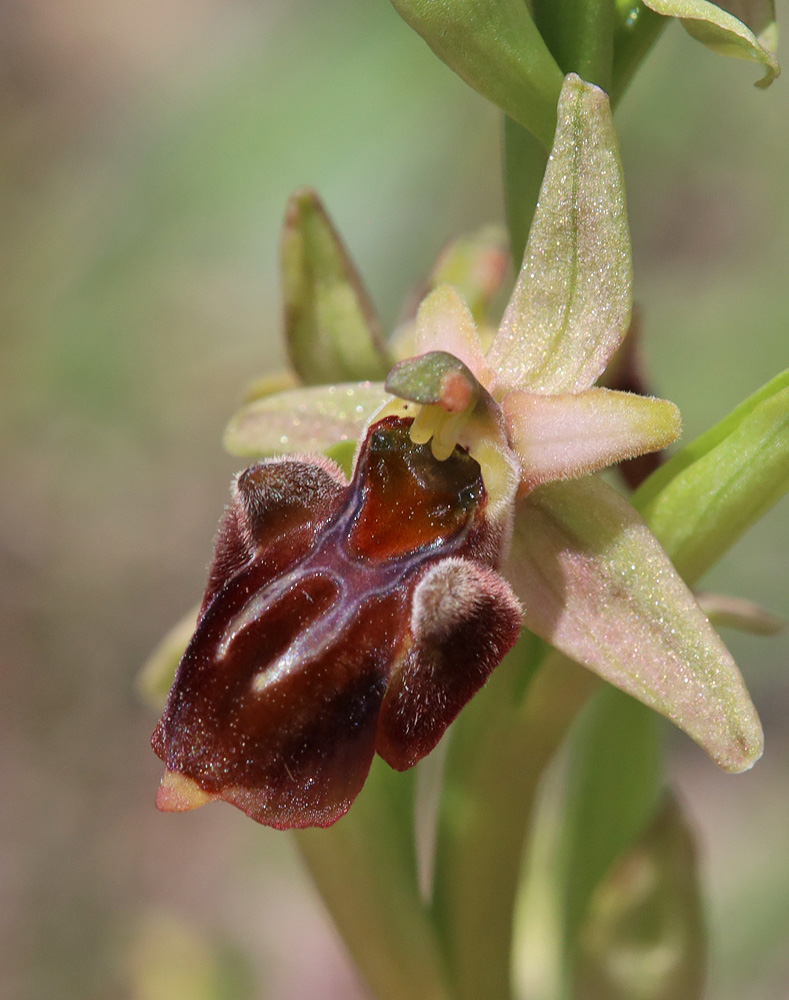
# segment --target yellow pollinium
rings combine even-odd
[[[470,417],[474,407],[470,406],[458,412],[449,412],[438,404],[422,405],[414,420],[410,432],[411,440],[416,444],[424,444],[430,441],[432,454],[439,462],[448,459],[458,442],[461,433]]]

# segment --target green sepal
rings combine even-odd
[[[293,193],[288,202],[281,238],[281,270],[286,342],[294,369],[306,385],[382,379],[392,363],[385,346],[380,323],[350,257],[316,193],[306,187]]]
[[[744,532],[773,506],[789,488],[789,373],[788,369],[746,400],[718,424],[685,447],[651,476],[633,496],[632,502],[645,518],[685,580],[692,585],[731,547]]]
[[[763,752],[762,728],[736,664],[674,568],[668,556],[629,503],[597,476],[544,484],[526,497],[515,520],[511,552],[504,571],[524,607],[524,624],[547,641],[615,686],[666,716],[693,738],[724,769],[736,773],[750,768]]]
[[[246,458],[260,458],[276,454],[325,452],[345,442],[356,442],[370,418],[389,398],[381,383],[356,383],[295,389],[256,400],[242,407],[231,420],[225,432],[223,441],[225,449],[233,455]]]
[[[755,85],[765,89],[780,73],[780,66],[773,51],[778,37],[772,5],[747,3],[737,0],[713,4],[710,0],[644,0],[645,5],[657,13],[667,17],[678,17],[688,33],[710,49],[720,54],[759,63],[765,69],[765,75]],[[756,7],[756,33],[736,14],[748,11],[754,13]]]
[[[525,0],[421,0],[391,0],[395,9],[422,37],[439,58],[471,86],[535,135],[546,148],[550,147],[556,122],[556,107],[562,83],[562,73],[534,23]]]
[[[572,993],[576,1000],[630,1000],[637,996],[641,1000],[700,1000],[704,992],[706,936],[693,832],[675,798],[668,796],[654,820],[637,842],[618,859],[594,892],[580,935],[580,946]]]

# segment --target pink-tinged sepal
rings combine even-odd
[[[391,675],[381,710],[375,749],[393,768],[404,770],[412,766],[431,751],[462,708],[483,685],[492,671],[515,642],[520,631],[522,616],[520,606],[508,584],[495,572],[462,558],[450,558],[428,569],[414,591],[408,651]]]

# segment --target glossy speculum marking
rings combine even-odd
[[[451,721],[516,639],[521,615],[507,585],[492,570],[499,550],[485,519],[486,493],[478,463],[459,447],[444,461],[435,460],[428,445],[411,442],[410,420],[388,416],[368,430],[350,484],[324,459],[285,458],[252,466],[237,477],[233,500],[222,521],[198,627],[181,661],[165,712],[153,736],[153,746],[168,768],[158,802],[165,809],[189,808],[215,797],[231,802],[259,821],[277,827],[328,825],[344,813],[363,785],[376,749],[396,769],[409,767],[433,748]]]

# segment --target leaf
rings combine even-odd
[[[581,934],[581,952],[575,976],[573,995],[580,1000],[633,1000],[701,1000],[704,991],[706,939],[694,837],[677,802],[670,796],[645,834],[616,863],[595,891]]]
[[[316,193],[305,187],[293,193],[288,202],[281,238],[281,263],[286,339],[293,366],[304,383],[310,385],[383,378],[391,365],[391,360],[385,348],[381,328],[373,307],[350,258]]]
[[[735,0],[719,4],[703,0],[644,0],[645,5],[657,13],[669,17],[678,17],[687,31],[700,42],[717,53],[759,63],[765,70],[765,75],[755,85],[765,89],[780,73],[780,67],[774,53],[777,33],[772,5],[744,0]],[[737,15],[754,19],[758,36]]]
[[[260,457],[288,453],[324,452],[343,442],[356,442],[370,418],[389,398],[381,383],[358,383],[297,389],[256,400],[242,407],[229,423],[224,436],[224,447],[232,454],[243,457]]]
[[[644,483],[633,497],[633,503],[649,523],[661,543],[670,553],[676,567],[687,582],[693,584],[724,554],[745,531],[780,499],[789,487],[789,375],[788,371],[774,379],[709,431],[684,448]]]
[[[628,330],[631,307],[631,274],[630,245],[622,170],[608,99],[604,92],[571,73],[565,81],[560,102],[556,138],[542,187],[521,270],[500,329],[486,358],[498,377],[493,394],[498,398],[514,388],[543,394],[581,391],[593,385]]]
[[[556,106],[562,83],[562,74],[535,25],[523,0],[417,0],[391,0],[395,9],[422,37],[439,58],[471,86],[534,134],[547,147],[551,145],[556,119]]]
[[[762,753],[762,729],[737,667],[657,541],[630,505],[602,480],[588,477],[543,485],[526,498],[516,518],[512,549],[504,572],[524,606],[524,624],[562,652],[673,721],[705,749],[723,769],[736,772],[749,769]]]

